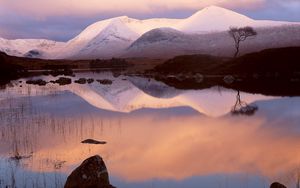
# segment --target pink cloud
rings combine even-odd
[[[158,11],[181,10],[193,10],[200,9],[207,6],[212,5],[217,5],[225,7],[234,8],[243,8],[256,7],[264,3],[265,0],[184,0],[186,1],[178,0],[163,0],[165,1],[157,0],[112,0],[108,1],[104,0],[36,0],[26,0],[26,2],[23,0],[0,0],[1,6],[12,11],[27,15],[33,15],[40,19],[41,18],[49,16],[74,15],[89,15],[103,13],[114,13],[118,12],[127,13],[154,13]]]

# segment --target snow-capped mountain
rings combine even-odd
[[[178,55],[201,54],[210,54],[208,55],[231,57],[235,51],[233,41],[233,39],[229,36],[227,31],[213,32],[199,34],[182,32],[172,29],[163,29],[159,28],[150,31],[144,34],[129,47],[128,47],[122,57],[137,57],[160,58],[171,58]],[[264,27],[256,28],[258,35],[250,38],[242,43],[240,46],[240,54],[244,54],[263,50],[269,48],[276,48],[292,46],[300,46],[300,26],[292,25],[282,25],[284,26],[268,27]]]
[[[277,26],[286,24],[286,22],[269,21],[263,20],[254,20],[248,17],[230,10],[223,8],[215,6],[209,6],[197,12],[193,15],[187,19],[183,19],[176,27],[177,30],[190,33],[198,33],[218,31],[227,31],[231,27],[243,27],[247,26],[258,27],[262,27]]]
[[[51,52],[62,47],[64,44],[63,42],[59,42],[50,40],[42,39],[23,39],[9,40],[1,38],[0,39],[0,51],[1,51],[13,56],[18,56],[39,57],[48,57]]]
[[[81,33],[73,39],[67,42],[66,46],[62,52],[55,58],[107,58],[120,56],[127,47],[131,44],[143,34],[155,28],[164,27],[173,27],[179,20],[163,19],[158,19],[140,20],[129,18],[124,16],[97,22],[89,26]]]
[[[293,25],[300,27],[300,23],[283,22],[259,20],[254,20],[250,18],[232,11],[220,7],[210,6],[199,11],[190,17],[183,19],[153,19],[141,20],[130,18],[126,16],[118,17],[97,22],[84,29],[79,35],[67,42],[57,42],[45,40],[10,40],[0,39],[0,50],[12,55],[56,59],[87,59],[135,56],[137,52],[141,56],[147,54],[151,56],[152,52],[148,50],[160,51],[163,49],[164,54],[175,55],[189,53],[206,53],[204,46],[214,46],[219,49],[230,46],[232,43],[216,42],[214,37],[220,33],[225,32],[231,27],[236,27],[251,26],[257,29],[275,27],[278,34],[282,33],[278,28],[284,26]],[[272,47],[281,47],[287,43],[285,41],[284,44],[280,43],[277,45],[272,43]],[[261,48],[268,48],[269,42]],[[222,49],[220,55],[229,55],[228,53],[222,54]],[[230,42],[226,38],[224,41]],[[146,45],[151,44],[151,46]]]

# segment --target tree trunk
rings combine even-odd
[[[236,46],[236,51],[234,55],[234,59],[235,58],[238,56],[239,52],[239,43],[237,43]]]

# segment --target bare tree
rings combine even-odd
[[[252,36],[256,36],[257,34],[257,32],[251,27],[245,27],[239,28],[235,27],[231,27],[229,31],[228,31],[231,37],[234,39],[236,51],[234,55],[234,57],[237,57],[239,53],[240,45],[241,42],[245,41],[248,37]]]

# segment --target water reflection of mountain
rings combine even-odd
[[[235,102],[236,91],[220,88],[214,88],[202,90],[179,90],[168,86],[163,83],[146,78],[132,77],[124,77],[114,78],[109,72],[104,74],[96,75],[80,75],[78,76],[93,77],[98,80],[102,78],[114,80],[111,85],[102,85],[96,82],[92,84],[82,85],[74,83],[70,85],[64,86],[53,85],[41,86],[26,85],[22,87],[17,87],[11,88],[14,96],[39,95],[47,96],[52,93],[58,93],[64,91],[68,91],[77,95],[93,106],[104,110],[127,113],[145,108],[152,108],[156,109],[163,108],[181,107],[186,106],[209,116],[221,116],[228,113]],[[240,94],[245,102],[250,103],[260,100],[270,99],[273,97],[266,97],[262,95],[255,95],[244,93]],[[70,102],[67,98],[66,101]]]
[[[184,93],[182,90],[179,90],[169,86],[163,83],[152,79],[140,77],[131,77],[127,79],[135,86],[145,93],[151,96],[158,98],[172,98]]]
[[[43,176],[47,177],[46,181],[54,187],[55,177],[63,181],[70,172],[87,157],[98,154],[103,157],[112,176],[112,184],[118,187],[150,187],[154,183],[161,187],[175,187],[179,185],[186,185],[192,187],[218,187],[230,180],[230,187],[239,187],[246,184],[252,187],[267,187],[272,181],[278,181],[293,187],[299,163],[300,151],[294,148],[300,148],[299,131],[299,98],[275,98],[241,93],[242,100],[249,103],[255,102],[260,110],[252,117],[222,115],[229,112],[236,99],[236,91],[215,88],[204,90],[178,90],[162,85],[158,82],[143,80],[144,84],[138,87],[132,83],[138,81],[126,77],[114,78],[108,74],[100,76],[114,80],[112,85],[102,85],[95,83],[88,85],[75,84],[64,86],[50,85],[46,87],[40,87],[23,84],[23,88],[17,87],[9,88],[1,92],[0,131],[0,157],[5,159],[0,161],[0,177],[11,177],[11,172],[15,171],[19,181],[36,178],[43,186]],[[17,168],[6,160],[14,154],[16,150],[22,155],[32,154],[31,158],[21,161],[21,165]],[[82,145],[81,141],[88,138],[107,141],[107,145]],[[218,117],[214,118],[198,114],[199,112]],[[83,77],[97,77],[97,75],[79,75]]]
[[[118,187],[123,187],[125,181],[130,186],[138,183],[142,186],[150,185],[153,178],[164,182],[171,181],[184,182],[192,187],[196,187],[200,182],[210,184],[204,187],[216,187],[215,180],[218,179],[223,186],[225,182],[224,177],[230,177],[234,188],[248,181],[252,184],[252,178],[256,177],[253,187],[266,187],[270,181],[278,181],[288,184],[292,184],[288,178],[292,176],[298,167],[300,153],[296,148],[300,147],[299,132],[299,99],[293,98],[288,100],[286,105],[291,105],[292,110],[286,111],[287,116],[278,110],[284,101],[275,102],[273,106],[259,106],[263,109],[261,114],[248,118],[227,116],[216,118],[211,118],[194,114],[166,116],[164,111],[160,111],[160,115],[148,113],[136,114],[137,113],[121,114],[112,116],[102,115],[102,112],[95,108],[89,113],[65,114],[59,117],[53,112],[55,106],[60,110],[59,105],[62,101],[56,99],[49,101],[54,107],[50,110],[24,111],[23,118],[21,112],[12,119],[8,116],[1,116],[1,122],[0,130],[3,135],[0,139],[0,156],[8,156],[12,153],[11,146],[18,145],[19,152],[23,154],[33,152],[32,158],[22,161],[24,167],[27,171],[24,176],[33,176],[32,173],[59,174],[67,174],[84,159],[92,155],[99,154],[107,161],[108,168],[113,177],[112,183]],[[87,146],[80,143],[83,139],[91,138],[108,141],[106,145],[97,146],[91,145]],[[271,111],[275,121],[265,118],[264,113]],[[9,120],[11,127],[3,125],[5,119]],[[48,106],[47,102],[34,107],[38,109],[43,106]],[[63,162],[60,170],[55,169],[56,164],[59,164]],[[11,168],[1,164],[3,170]],[[66,105],[66,109],[77,107]],[[11,111],[15,113],[16,109],[12,107]],[[194,181],[186,181],[191,178]],[[11,171],[7,170],[7,175]]]

